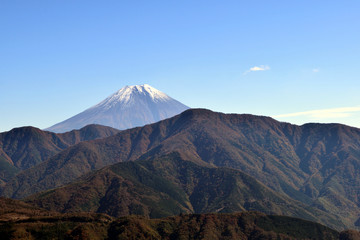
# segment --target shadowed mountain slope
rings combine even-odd
[[[2,194],[10,197],[21,198],[40,191],[60,186],[92,170],[118,162],[151,158],[155,156],[162,156],[175,151],[180,153],[181,157],[203,166],[224,166],[241,170],[273,189],[290,197],[338,216],[348,226],[354,226],[360,215],[359,209],[360,179],[360,129],[337,124],[310,124],[299,126],[279,122],[271,118],[251,115],[221,114],[201,109],[192,109],[174,117],[157,123],[123,131],[110,137],[89,142],[83,142],[67,149],[39,165],[20,174],[13,180],[7,184]]]
[[[204,167],[182,159],[177,152],[167,156],[152,160],[145,160],[115,164],[92,173],[69,185],[35,195],[27,199],[27,202],[49,210],[63,212],[95,212],[104,213],[117,217],[136,214],[154,218],[165,217],[182,213],[233,212],[248,210],[262,211],[268,214],[289,215],[313,221],[321,221],[327,225],[339,229],[343,229],[345,225],[339,225],[336,218],[316,209],[307,206],[275,192],[251,177],[237,170],[225,168]]]

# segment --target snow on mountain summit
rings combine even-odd
[[[54,125],[46,130],[59,133],[81,128],[90,124],[99,124],[120,129],[125,129],[140,126],[147,124],[152,123],[171,117],[180,113],[189,108],[166,94],[146,84],[141,85],[125,86],[99,103],[88,109],[64,121]]]
[[[108,109],[119,103],[131,105],[131,103],[134,103],[134,98],[136,101],[136,95],[141,95],[150,97],[154,102],[162,101],[166,101],[171,99],[169,96],[162,92],[154,88],[147,84],[142,84],[144,85],[125,86],[98,104],[93,107],[95,108],[101,106],[106,108]]]

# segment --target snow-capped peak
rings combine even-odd
[[[148,94],[154,101],[160,100],[158,101],[164,101],[169,99],[170,97],[164,93],[154,88],[147,84],[142,84],[144,85],[138,85],[130,86],[128,87],[132,89],[133,92],[135,89],[140,93]]]
[[[123,104],[128,104],[131,102],[132,96],[138,95],[142,95],[150,97],[152,101],[156,102],[160,102],[169,100],[171,99],[169,96],[162,92],[154,88],[147,84],[146,84],[141,85],[125,86],[95,106],[93,107],[97,107],[101,106],[107,109],[108,109],[115,105],[120,103]]]

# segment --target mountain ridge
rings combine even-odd
[[[67,148],[82,141],[96,139],[106,137],[121,131],[119,130],[99,125],[89,125],[79,130],[75,130],[61,134],[57,134],[39,129],[31,126],[26,127],[16,128],[6,132],[0,133],[0,179],[3,184],[13,176],[20,171],[27,169],[36,165]]]

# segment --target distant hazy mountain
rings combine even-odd
[[[162,92],[146,84],[142,85],[126,86],[113,94],[98,104],[74,116],[47,129],[46,130],[59,133],[81,128],[89,124],[99,124],[119,129],[126,129],[153,123],[176,115],[190,108],[181,103]]]

